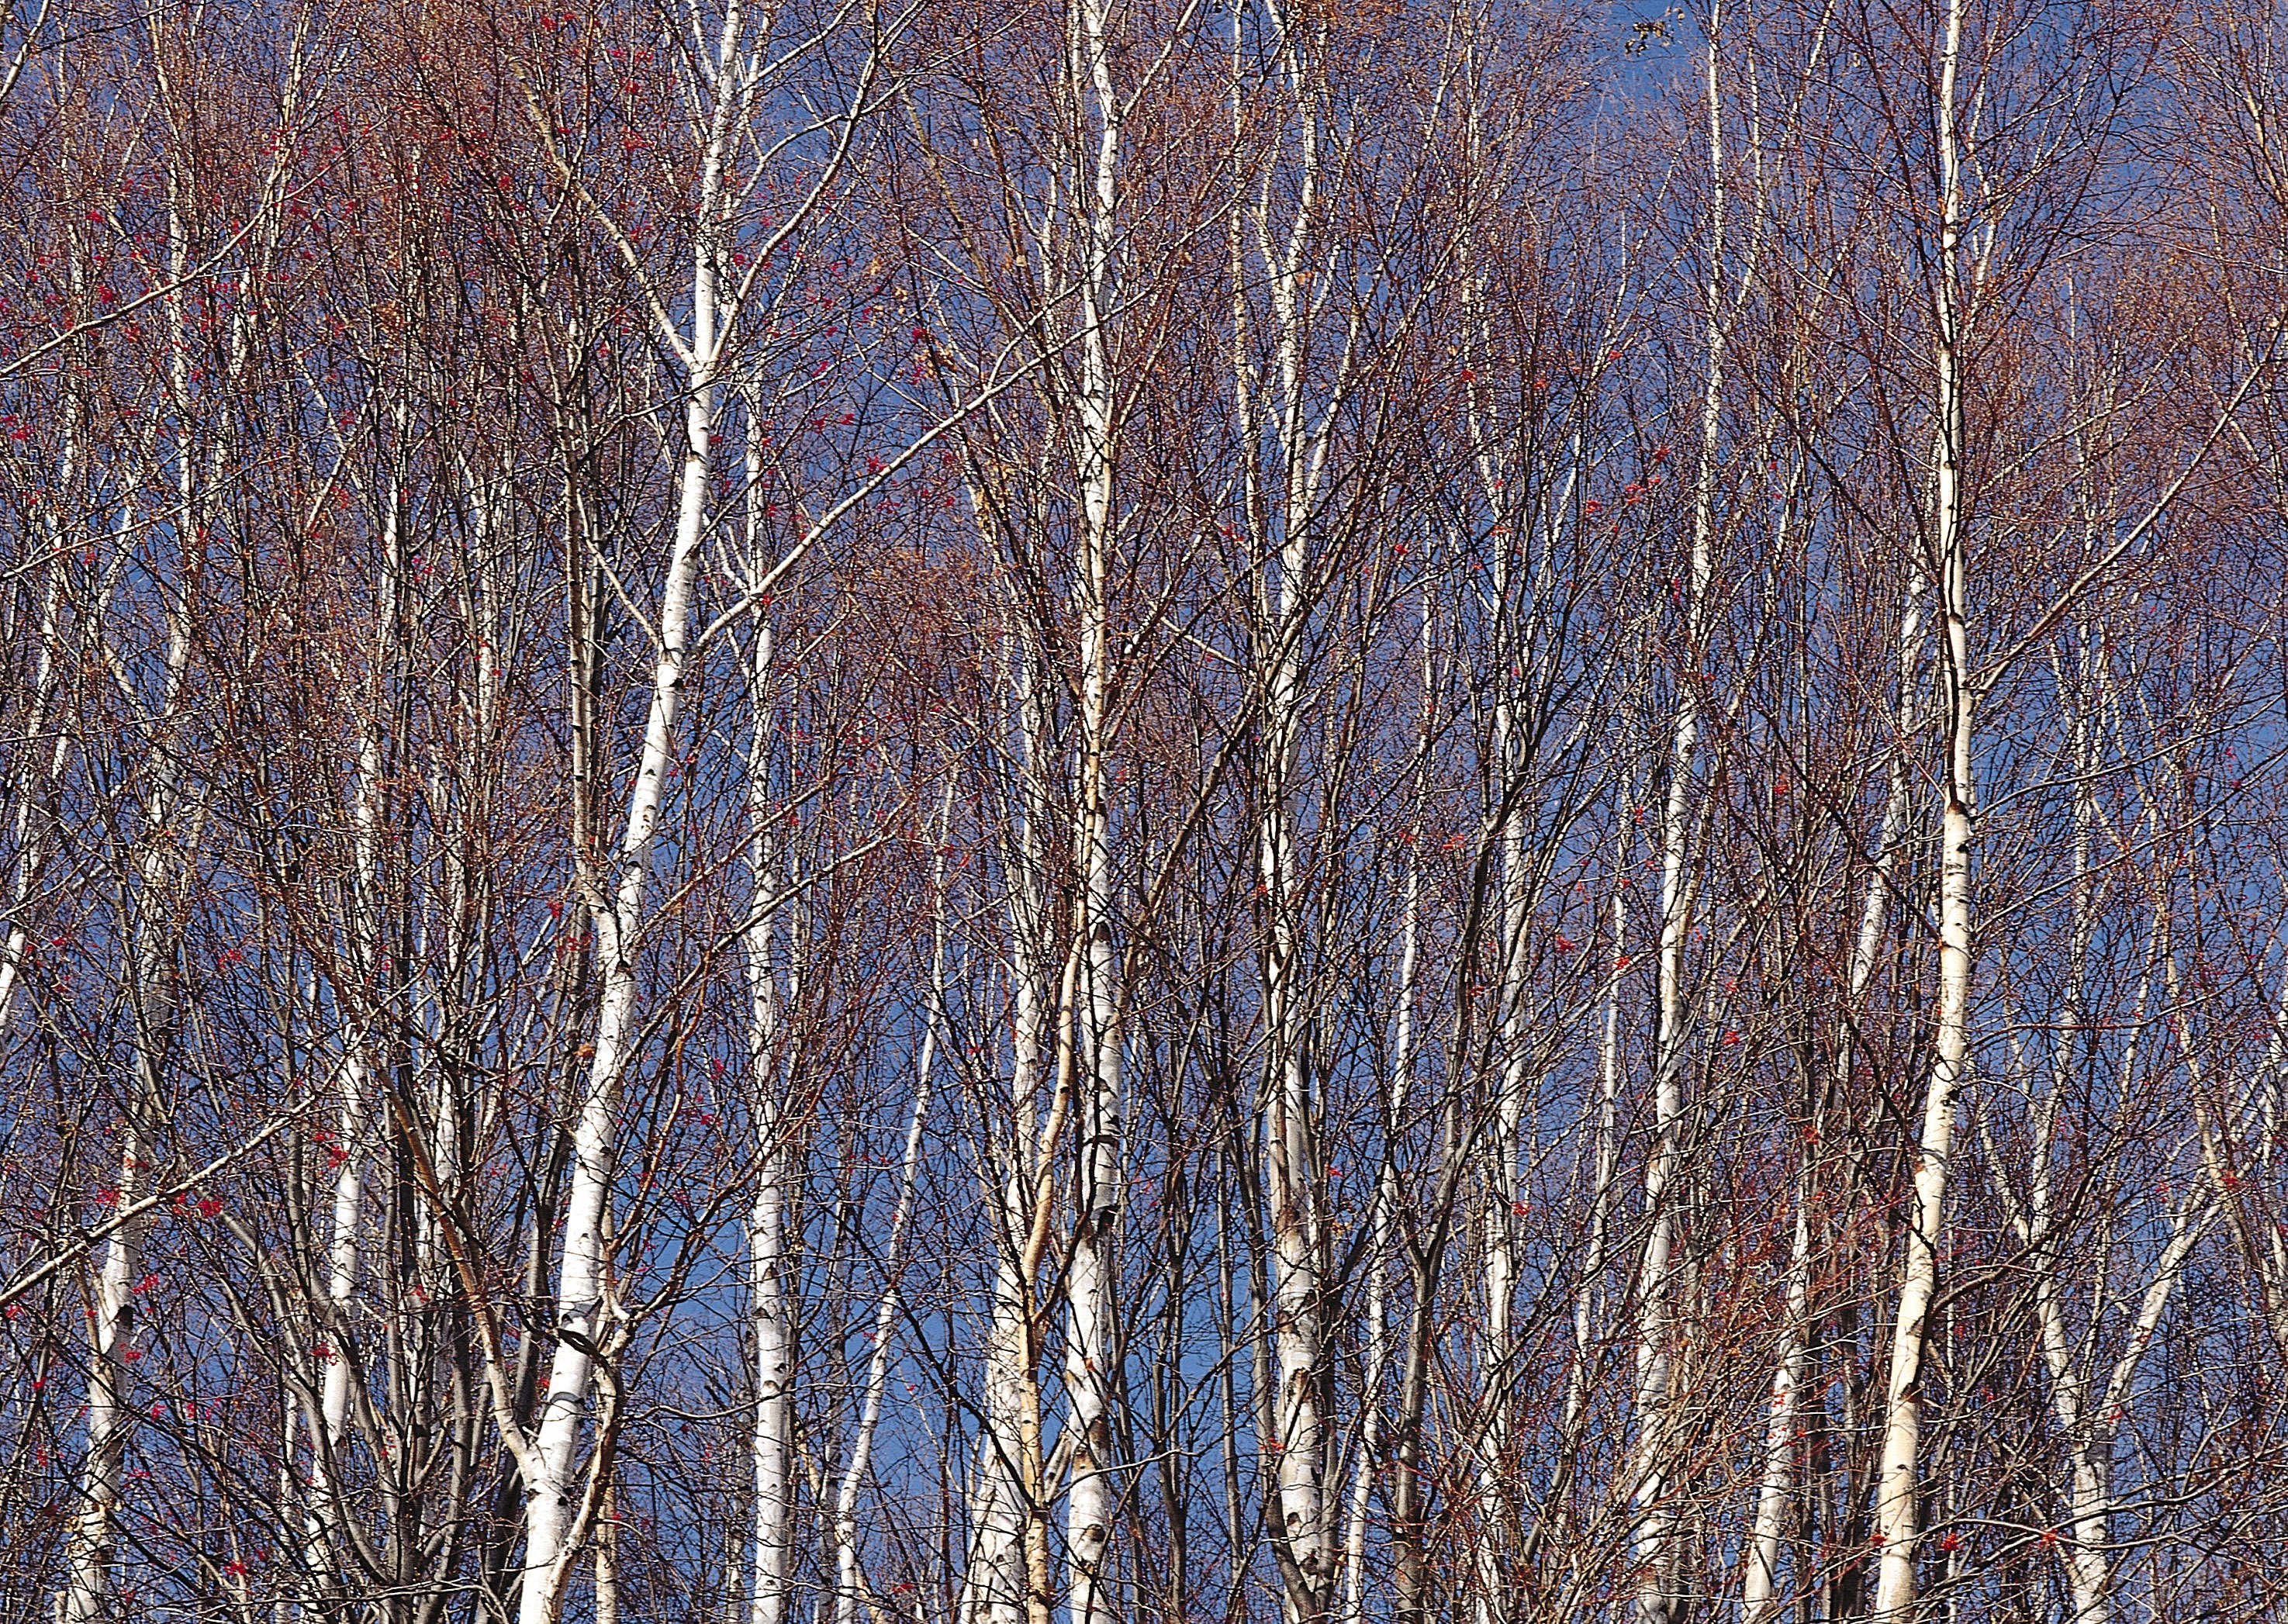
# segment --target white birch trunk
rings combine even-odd
[[[116,1525],[123,1509],[124,1454],[132,1420],[129,1368],[138,1342],[132,1287],[139,1275],[143,1223],[123,1224],[107,1243],[97,1281],[91,1331],[91,1369],[86,1404],[86,1451],[78,1509],[67,1543],[68,1588],[59,1598],[57,1615],[61,1624],[92,1624],[107,1616]],[[123,1205],[139,1195],[139,1169],[147,1143],[131,1126],[123,1136],[118,1201]]]
[[[636,955],[640,947],[641,913],[673,742],[694,582],[697,574],[713,400],[712,382],[701,382],[687,408],[681,512],[661,611],[661,644],[643,745],[617,862],[617,883],[610,899],[591,906],[604,976],[595,1045],[574,1140],[573,1179],[555,1295],[557,1342],[534,1451],[535,1480],[527,1485],[527,1547],[520,1616],[522,1624],[555,1624],[567,1559],[566,1537],[579,1485],[576,1469],[602,1308],[603,1234],[616,1154],[615,1116],[639,1023]]]
[[[1075,927],[1080,970],[1076,1061],[1084,1071],[1076,1129],[1080,1137],[1074,1209],[1076,1230],[1068,1280],[1067,1383],[1071,1471],[1066,1522],[1071,1624],[1097,1624],[1106,1607],[1100,1593],[1112,1530],[1110,1403],[1117,1348],[1114,1324],[1123,1145],[1118,977],[1108,772],[1112,639],[1108,593],[1115,520],[1115,379],[1108,326],[1118,297],[1115,262],[1122,112],[1113,83],[1103,0],[1072,0],[1069,69],[1076,109],[1093,104],[1096,137],[1080,210],[1085,233],[1078,297],[1080,362],[1073,452],[1081,503],[1076,582],[1081,668],[1076,860],[1081,882]]]
[[[1876,1612],[1880,1619],[1903,1620],[1915,1604],[1922,1359],[1929,1311],[1935,1295],[1958,1097],[1968,1081],[1974,827],[1974,704],[1967,613],[1967,564],[1961,509],[1963,412],[1958,370],[1962,329],[1957,259],[1964,218],[1954,94],[1961,32],[1960,0],[1948,0],[1936,97],[1936,135],[1942,196],[1936,289],[1933,525],[1942,645],[1936,678],[1945,746],[1938,915],[1940,947],[1934,1042],[1893,1333],[1876,1494],[1875,1536],[1880,1546]]]
[[[1587,1247],[1573,1299],[1574,1367],[1569,1377],[1563,1416],[1563,1438],[1575,1440],[1590,1396],[1590,1358],[1597,1298],[1606,1264],[1617,1172],[1620,1070],[1620,992],[1628,956],[1625,950],[1627,908],[1622,877],[1626,875],[1632,843],[1625,820],[1618,842],[1618,862],[1610,905],[1610,943],[1598,1062],[1599,1088],[1593,1153],[1591,1224]]]
[[[749,1609],[751,1624],[786,1624],[795,1503],[793,1384],[796,1346],[794,1315],[787,1284],[790,1266],[786,1224],[793,1157],[780,1081],[781,970],[775,950],[779,929],[779,810],[769,780],[774,633],[767,616],[758,628],[751,672],[753,715],[749,763],[751,912],[743,934],[749,997],[749,1075],[755,1092],[756,1127],[760,1161],[749,1224],[750,1311],[755,1342],[756,1414],[751,1446],[755,1499]],[[759,471],[751,469],[751,488],[759,488]]]
[[[1295,123],[1295,194],[1283,240],[1275,241],[1267,178],[1252,212],[1273,317],[1277,473],[1270,498],[1277,506],[1277,586],[1257,586],[1263,700],[1258,877],[1265,900],[1262,997],[1268,1047],[1261,1103],[1267,1194],[1272,1233],[1271,1305],[1276,1381],[1268,1446],[1275,1457],[1276,1544],[1289,1624],[1317,1618],[1333,1598],[1336,1553],[1331,1546],[1327,1495],[1323,1290],[1327,1233],[1308,1050],[1302,865],[1291,801],[1304,723],[1302,646],[1312,594],[1307,582],[1327,428],[1323,405],[1315,418],[1309,391],[1312,255],[1318,245],[1320,130],[1304,38],[1310,21],[1287,6],[1274,4],[1278,75],[1290,100],[1282,113]],[[1251,527],[1266,523],[1253,459],[1259,418],[1242,328],[1235,336],[1235,378],[1249,448],[1245,483]]]
[[[1512,1516],[1511,1488],[1503,1465],[1510,1438],[1515,1343],[1513,1320],[1520,1279],[1517,1202],[1529,1080],[1527,951],[1530,867],[1521,784],[1525,749],[1518,703],[1525,638],[1520,634],[1510,546],[1497,551],[1493,573],[1499,614],[1494,659],[1505,680],[1495,714],[1496,793],[1500,798],[1498,983],[1494,1015],[1499,1077],[1495,1088],[1491,1151],[1484,1195],[1482,1285],[1486,1311],[1482,1351],[1485,1415],[1477,1446],[1476,1614],[1482,1624],[1501,1617],[1503,1586],[1500,1560]]]
[[[44,739],[58,677],[56,654],[65,565],[60,560],[51,566],[44,597],[32,694],[24,726],[26,757],[39,764],[25,772],[17,791],[12,820],[16,860],[8,910],[12,922],[0,947],[0,1033],[4,1033],[12,1015],[30,940],[30,928],[25,914],[44,864],[51,810],[48,803],[49,787],[60,776],[67,759],[69,735],[60,728],[52,741]]]
[[[1792,1490],[1792,1470],[1799,1406],[1799,1391],[1808,1348],[1808,1280],[1810,1248],[1809,1177],[1799,1180],[1796,1218],[1784,1288],[1785,1330],[1773,1381],[1765,1446],[1765,1464],[1749,1541],[1748,1566],[1742,1596],[1744,1624],[1763,1624],[1774,1615],[1774,1597],[1782,1528]]]
[[[615,1115],[640,1026],[638,978],[647,891],[672,757],[703,545],[723,344],[728,337],[723,225],[726,174],[757,71],[746,44],[747,17],[739,0],[725,8],[711,57],[696,165],[688,342],[672,329],[662,335],[685,362],[684,445],[678,478],[676,522],[661,594],[651,694],[622,836],[608,875],[580,855],[602,981],[593,1050],[574,1136],[572,1177],[555,1293],[557,1343],[530,1455],[520,1624],[556,1624],[576,1545],[593,1513],[593,1484],[584,1484],[578,1465],[596,1354],[605,1332],[607,1240],[616,1157]]]
[[[983,1357],[984,1392],[979,1477],[970,1507],[973,1550],[962,1580],[958,1624],[1045,1624],[1047,1603],[1041,1535],[1040,1410],[1035,1327],[1036,1209],[1052,1134],[1037,1135],[1036,1103],[1051,1073],[1050,1033],[1059,999],[1051,968],[1045,862],[1036,845],[1049,823],[1046,775],[1054,769],[1052,719],[1034,646],[1013,630],[1002,639],[1002,660],[1018,769],[1005,810],[1007,836],[1004,848],[1012,961],[1007,972],[1012,1008],[1009,1137],[987,1146],[986,1197],[993,1222],[997,1256]],[[972,491],[973,511],[987,511],[982,493]]]
[[[311,1573],[330,1572],[326,1546],[335,1522],[336,1477],[350,1408],[353,1366],[345,1351],[348,1314],[359,1276],[364,1195],[364,1161],[373,1066],[370,1041],[384,1004],[380,837],[385,765],[377,718],[387,713],[383,694],[397,613],[400,495],[392,488],[385,502],[382,542],[382,582],[369,693],[364,698],[358,772],[351,808],[353,869],[344,899],[347,963],[364,982],[352,1001],[361,1011],[345,1038],[339,1076],[339,1134],[328,1251],[320,1410],[308,1480]]]
[[[703,231],[695,277],[693,367],[685,413],[686,445],[679,474],[678,518],[661,601],[656,661],[641,749],[608,892],[599,875],[590,908],[603,977],[594,1048],[574,1138],[572,1182],[555,1295],[557,1343],[532,1454],[533,1477],[527,1485],[527,1541],[519,1614],[520,1624],[556,1624],[573,1549],[585,1519],[576,1501],[583,1489],[577,1467],[597,1343],[602,1335],[604,1236],[617,1151],[614,1118],[640,1024],[637,971],[647,888],[672,754],[702,546],[717,388],[712,365],[717,346],[714,250]],[[711,206],[721,149],[711,148],[703,199]]]
[[[1367,1219],[1372,1242],[1367,1261],[1366,1368],[1344,1539],[1340,1619],[1343,1624],[1362,1624],[1365,1606],[1365,1561],[1369,1510],[1380,1439],[1381,1392],[1389,1370],[1388,1271],[1394,1254],[1394,1229],[1400,1195],[1397,1147],[1409,1106],[1416,1066],[1415,1009],[1421,932],[1422,844],[1426,836],[1427,772],[1434,742],[1435,705],[1433,614],[1426,586],[1422,601],[1419,665],[1422,706],[1414,778],[1414,802],[1406,840],[1406,876],[1401,933],[1401,959],[1392,1065],[1384,1112],[1382,1162]]]

